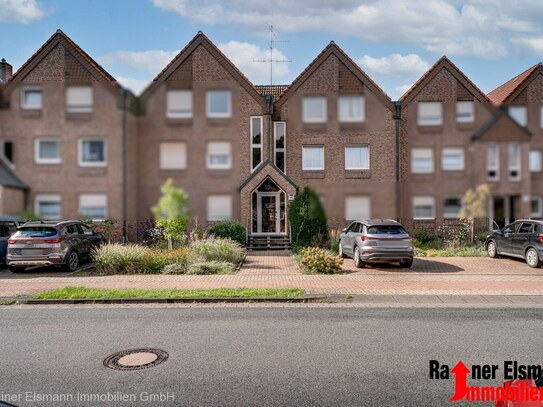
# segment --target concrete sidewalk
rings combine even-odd
[[[0,297],[9,297],[28,295],[48,289],[69,286],[82,286],[98,288],[186,289],[235,288],[239,287],[256,288],[289,288],[294,287],[304,289],[307,294],[386,296],[450,296],[536,296],[543,295],[543,269],[530,269],[524,262],[506,259],[468,258],[446,258],[416,259],[413,270],[401,269],[394,267],[355,269],[349,267],[352,260],[346,259],[345,263],[346,273],[339,275],[305,275],[301,273],[293,258],[287,254],[264,254],[249,254],[240,272],[234,275],[195,276],[191,275],[126,275],[104,276],[70,276],[59,272],[47,273],[12,274],[8,271],[0,272]]]

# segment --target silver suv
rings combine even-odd
[[[340,235],[339,252],[342,257],[352,257],[356,267],[364,267],[366,263],[373,262],[399,262],[401,267],[408,268],[412,266],[414,253],[413,241],[401,224],[393,220],[363,220],[352,222],[348,228],[343,229]]]
[[[67,271],[76,271],[81,259],[90,256],[93,249],[106,241],[104,236],[94,231],[80,221],[62,221],[58,222],[48,221],[40,221],[38,222],[28,222],[21,226],[8,240],[8,247],[6,260],[9,270],[16,273],[24,271],[27,266],[46,266],[55,265],[62,266]]]

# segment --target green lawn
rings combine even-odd
[[[62,288],[49,290],[33,295],[32,299],[108,299],[131,298],[240,298],[253,298],[260,297],[289,298],[300,297],[304,295],[304,291],[298,288],[278,289],[258,289],[242,288],[230,289],[224,288],[204,290],[195,290],[157,289],[153,290],[135,289],[103,289],[69,286]]]

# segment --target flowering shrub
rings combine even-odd
[[[319,273],[328,274],[341,273],[343,261],[339,256],[334,254],[327,250],[317,247],[309,247],[302,250],[301,253],[300,266],[305,273]]]
[[[460,220],[458,224],[452,225],[444,225],[439,227],[437,231],[438,234],[445,243],[452,244],[458,246],[463,245],[469,243],[470,231],[470,224],[466,221]]]
[[[234,264],[237,264],[243,260],[246,252],[244,248],[234,241],[229,239],[217,238],[208,238],[206,239],[198,240],[191,243],[190,250],[193,255],[199,256],[207,261],[213,261],[226,262]]]

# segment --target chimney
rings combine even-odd
[[[0,61],[0,84],[2,84],[6,82],[12,75],[12,66],[8,63],[6,61],[3,57]]]

